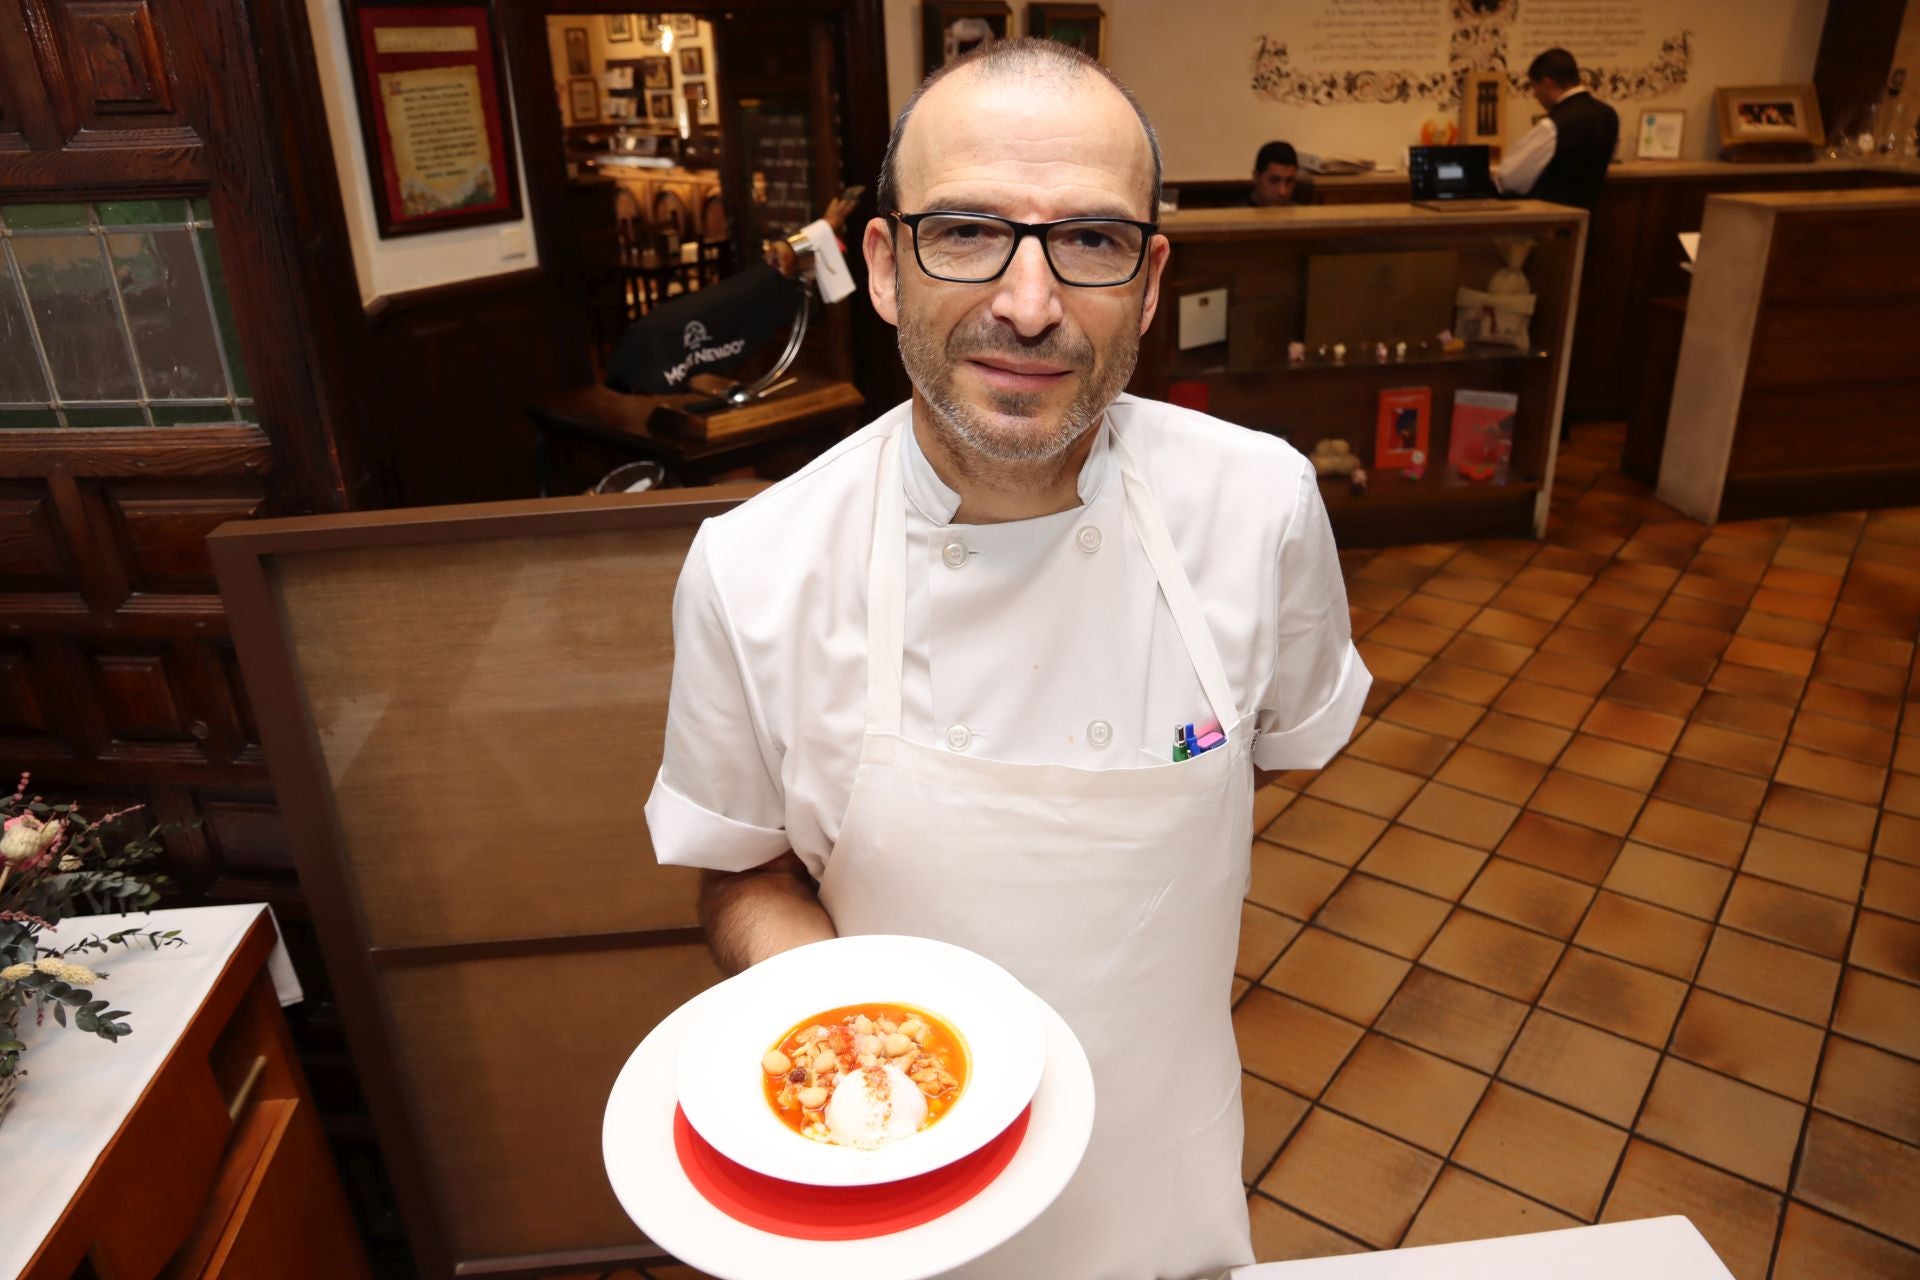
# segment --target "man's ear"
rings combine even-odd
[[[898,327],[898,310],[896,301],[898,261],[895,251],[894,228],[890,219],[876,217],[868,221],[863,235],[862,246],[868,269],[868,292],[875,311],[884,321]]]
[[[1162,273],[1170,255],[1170,243],[1164,235],[1155,234],[1150,242],[1145,266],[1146,282],[1140,322],[1140,332],[1143,337],[1151,323],[1157,309]]]

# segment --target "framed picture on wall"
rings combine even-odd
[[[592,77],[569,78],[568,85],[569,118],[575,123],[594,122],[600,119],[600,112],[598,86]]]
[[[505,57],[491,7],[483,3],[431,8],[382,0],[346,0],[344,11],[350,57],[379,235],[386,238],[463,226],[518,220],[522,214],[504,74]]]
[[[604,18],[607,38],[610,43],[618,43],[631,42],[634,38],[633,15],[629,14],[608,15]]]
[[[1009,6],[996,0],[925,0],[922,6],[924,71],[929,73],[955,58],[994,41],[1008,38],[1011,13]]]
[[[1812,84],[1791,85],[1723,87],[1714,92],[1722,150],[1734,152],[1758,150],[1781,152],[1810,148],[1825,140],[1817,100]]]
[[[1098,5],[1036,3],[1027,6],[1027,33],[1031,36],[1055,40],[1080,50],[1096,60],[1102,60],[1105,22],[1104,10]]]
[[[698,32],[698,17],[691,14],[674,14],[669,17],[672,29],[676,36],[695,36]]]
[[[658,91],[648,94],[649,116],[655,120],[672,120],[675,115],[673,94],[668,91]]]
[[[1676,160],[1680,158],[1686,118],[1685,110],[1650,110],[1640,111],[1635,154],[1636,160]]]
[[[592,69],[588,32],[584,27],[570,27],[565,29],[565,40],[568,76],[582,76],[591,75]]]
[[[665,90],[672,88],[672,75],[671,58],[664,56],[656,56],[639,59],[642,88],[650,90]]]
[[[679,69],[682,77],[696,77],[705,75],[704,49],[700,47],[682,49],[679,54]]]

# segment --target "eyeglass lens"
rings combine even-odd
[[[940,214],[923,218],[916,228],[918,253],[925,271],[956,282],[983,282],[999,275],[1012,258],[1017,239],[1014,227],[990,218]],[[1145,232],[1125,222],[1077,221],[1051,226],[1044,234],[1046,250],[1055,271],[1068,283],[1080,285],[1106,285],[1124,282],[1139,266]]]

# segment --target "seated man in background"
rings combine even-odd
[[[1575,57],[1565,49],[1552,48],[1536,57],[1527,71],[1534,97],[1549,112],[1507,152],[1495,178],[1503,193],[1579,207],[1591,212],[1595,207],[1618,139],[1619,123],[1616,111],[1592,96],[1582,84]]]
[[[1254,165],[1252,186],[1248,203],[1256,207],[1267,207],[1310,204],[1314,201],[1311,180],[1300,176],[1298,156],[1293,144],[1282,141],[1271,141],[1260,148]]]

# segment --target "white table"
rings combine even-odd
[[[114,1043],[55,1024],[50,1014],[42,1025],[21,1027],[26,1071],[11,1109],[0,1121],[0,1150],[4,1150],[9,1190],[0,1199],[0,1278],[21,1274],[49,1235],[190,1024],[256,920],[270,910],[262,905],[236,905],[70,918],[40,938],[42,947],[56,947],[126,929],[180,930],[188,945],[154,951],[144,944],[69,957],[106,977],[93,992],[123,1010],[133,1033]],[[282,1006],[299,1001],[302,993],[278,933],[267,967]]]
[[[1476,1241],[1243,1267],[1230,1273],[1232,1280],[1733,1280],[1731,1274],[1689,1220],[1678,1215]]]

